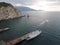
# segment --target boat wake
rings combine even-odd
[[[39,24],[42,25],[49,22],[50,21],[46,19],[46,20],[43,21]]]
[[[39,25],[35,26],[32,27],[34,28],[38,28],[46,23],[48,23],[50,21],[46,19],[46,20],[41,21],[41,23]]]

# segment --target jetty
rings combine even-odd
[[[4,29],[0,29],[0,33],[8,30],[10,28],[2,28]]]
[[[27,38],[26,34],[25,36],[19,37],[19,38],[7,41],[1,40],[0,42],[4,45],[14,45],[27,39]]]
[[[41,34],[42,31],[37,30],[32,32],[31,32],[23,36],[12,40],[6,41],[1,40],[2,45],[14,45],[25,40],[29,40],[34,38],[38,36],[40,34]]]
[[[22,36],[22,37],[12,40],[11,40],[7,43],[11,43],[9,44],[13,45],[23,41],[27,39],[27,36]]]

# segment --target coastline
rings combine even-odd
[[[6,19],[4,19],[0,20],[0,23],[2,21],[13,20],[24,17],[26,16],[21,16],[19,17],[12,18]]]

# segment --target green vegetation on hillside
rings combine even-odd
[[[0,2],[0,7],[5,7],[9,6],[13,7],[10,3]]]

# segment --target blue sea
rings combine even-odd
[[[52,12],[38,11],[29,11],[27,12],[23,12],[23,15],[25,15],[25,17],[14,19],[12,20],[0,21],[0,28],[5,28],[6,27],[10,28],[8,31],[0,33],[0,40],[12,40],[20,37],[27,33],[31,32],[35,30],[41,30],[42,31],[41,35],[40,35],[33,39],[28,41],[27,40],[22,42],[23,43],[19,43],[15,45],[60,45],[60,12]],[[29,17],[26,16],[29,15]]]

